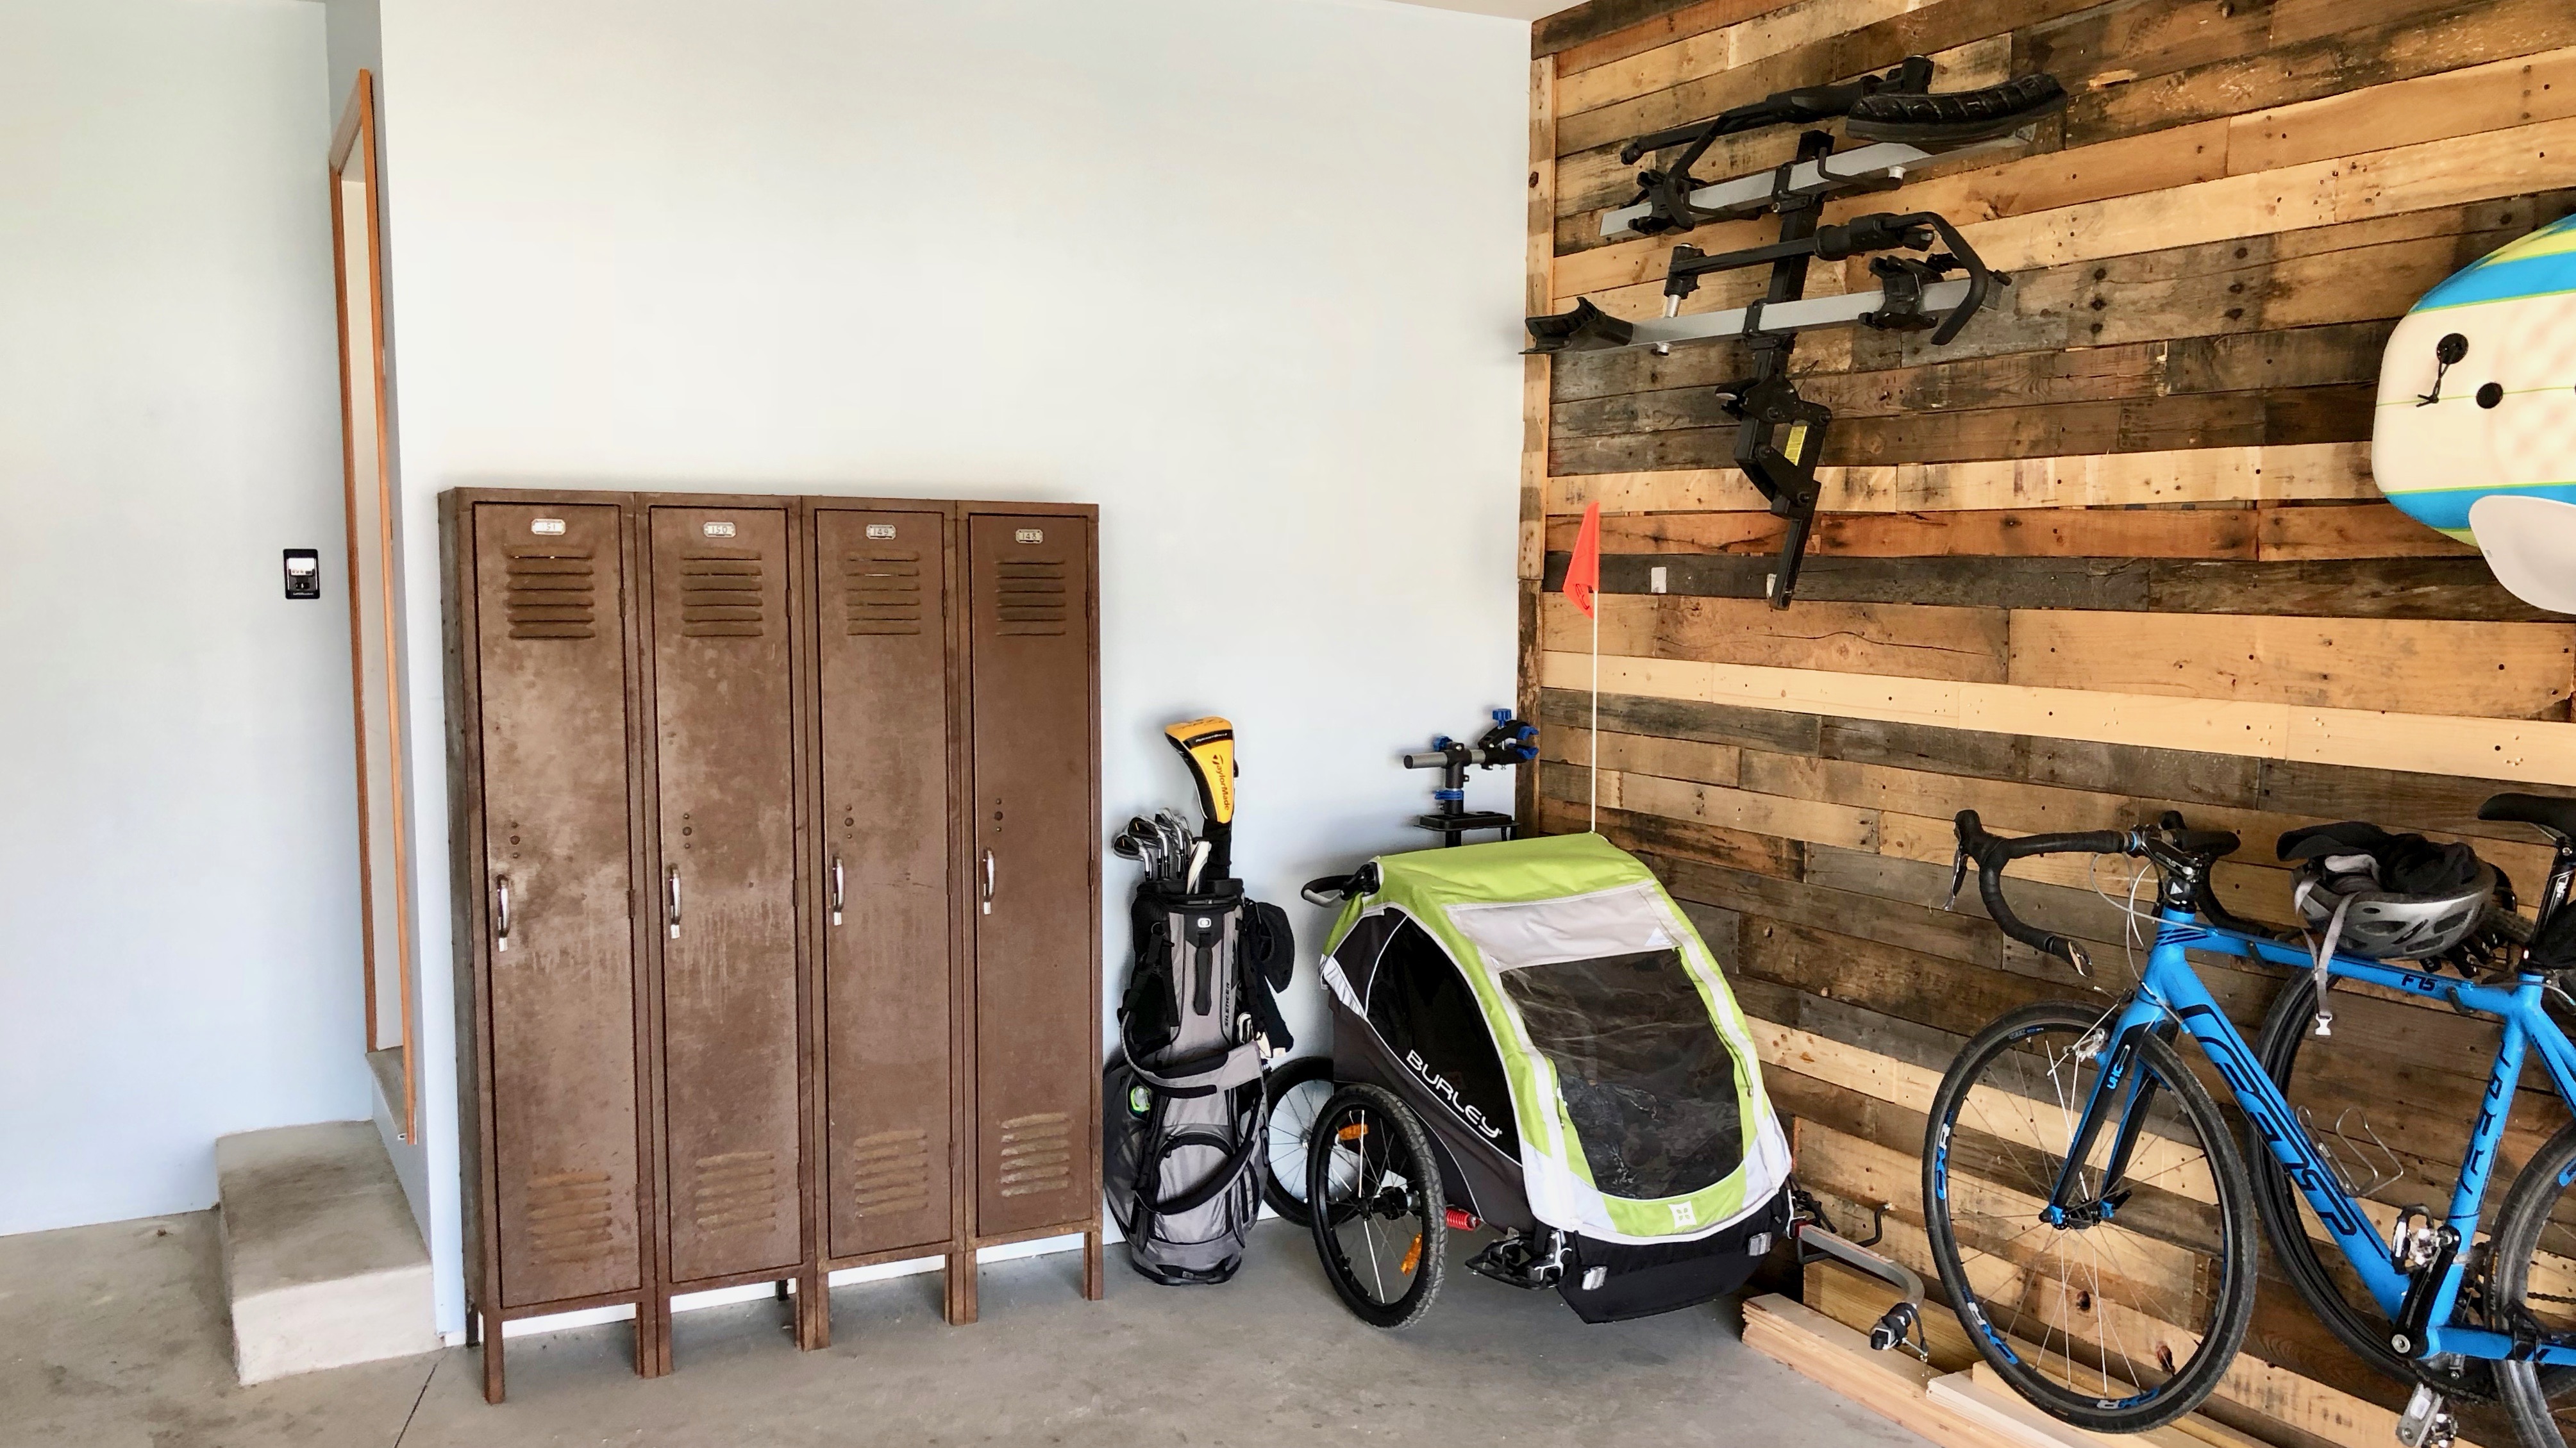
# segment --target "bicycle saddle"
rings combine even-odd
[[[1881,90],[1853,101],[1845,117],[1845,134],[1859,139],[1908,143],[1928,148],[1963,144],[2002,137],[2066,105],[2068,97],[2054,75],[2033,73],[1978,90],[1929,94]]]
[[[2528,823],[2565,839],[2576,840],[2576,799],[2548,797],[2521,793],[2506,793],[2491,797],[2481,805],[2478,818],[2487,821]]]

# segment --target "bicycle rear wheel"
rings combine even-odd
[[[1932,1105],[1924,1161],[1924,1215],[1933,1260],[1945,1292],[1980,1354],[2026,1399],[2064,1422],[2099,1432],[2137,1432],[2171,1421],[2196,1407],[2216,1385],[2245,1335],[2253,1304],[2256,1267],[2255,1211],[2245,1169],[2214,1100],[2163,1040],[2143,1036],[2125,1056],[2110,1041],[2107,1014],[2076,1002],[2045,1002],[2008,1013],[1974,1036],[1948,1071]],[[2122,1059],[2138,1090],[2128,1115],[2134,1143],[2115,1171],[2122,1115],[2111,1115],[2076,1170],[2072,1209],[2050,1221],[2046,1208],[2103,1067]]]

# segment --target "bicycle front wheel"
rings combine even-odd
[[[2061,1211],[2048,1210],[2083,1112],[2105,1067],[2123,1058],[2110,1039],[2111,1016],[2078,1002],[2044,1002],[2009,1013],[1974,1036],[1946,1074],[1932,1107],[1924,1160],[1924,1217],[1933,1260],[1946,1295],[1980,1353],[2024,1398],[2061,1420],[2097,1432],[2137,1432],[2177,1419],[2208,1397],[2241,1343],[2252,1312],[2256,1271],[2255,1209],[2245,1168],[2213,1099],[2166,1042],[2151,1035],[2135,1041],[2124,1078],[2137,1086],[2125,1113],[2110,1113],[2072,1175],[2074,1190]]]

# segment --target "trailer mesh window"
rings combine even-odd
[[[1643,1200],[1686,1195],[1723,1180],[1743,1162],[1744,1143],[1734,1059],[1710,1024],[1709,1013],[1677,951],[1655,950],[1504,970],[1498,973],[1536,1048],[1550,1060],[1596,1187],[1613,1196]]]

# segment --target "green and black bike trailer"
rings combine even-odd
[[[1734,1290],[1792,1229],[1791,1149],[1765,1094],[1752,1034],[1705,942],[1645,864],[1594,834],[1516,840],[1379,857],[1353,874],[1311,883],[1309,900],[1342,902],[1321,970],[1331,998],[1334,1079],[1391,1091],[1428,1129],[1449,1214],[1505,1233],[1469,1266],[1524,1286],[1552,1285],[1588,1321],[1609,1321],[1673,1310]]]

